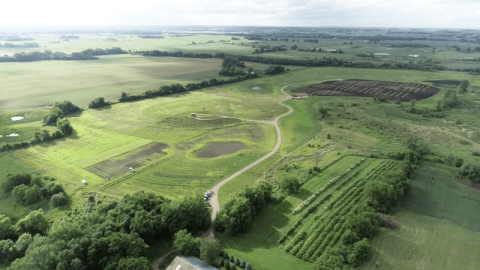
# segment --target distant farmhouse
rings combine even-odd
[[[167,268],[166,270],[220,270],[217,268],[207,264],[199,259],[195,257],[193,257],[177,256]]]

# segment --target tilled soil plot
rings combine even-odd
[[[101,177],[106,178],[111,178],[130,172],[130,167],[137,168],[143,164],[138,160],[148,159],[148,157],[152,155],[157,153],[163,155],[167,154],[161,150],[169,147],[168,145],[160,143],[153,143],[146,146],[142,147],[140,151],[134,154],[129,155],[122,159],[110,160],[106,160],[94,165],[87,168],[87,170]]]
[[[359,80],[347,80],[345,81],[335,81],[325,82],[321,84],[313,85],[294,90],[293,93],[303,93],[314,96],[348,96],[367,97],[382,98],[386,100],[405,102],[407,102],[413,99],[418,100],[428,98],[439,92],[439,88],[419,84],[409,83],[403,83],[379,81]]]

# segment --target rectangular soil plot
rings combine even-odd
[[[409,83],[385,82],[379,81],[357,80],[348,80],[346,81],[332,81],[300,88],[293,91],[295,93],[307,93],[314,96],[346,96],[369,97],[376,97],[380,96],[386,99],[390,100],[406,102],[410,101],[411,99],[420,100],[428,98],[439,92],[439,88],[424,85]],[[403,91],[408,91],[408,98]],[[329,90],[328,92],[324,92],[324,90]]]
[[[159,143],[152,143],[137,149],[129,152],[122,157],[117,159],[115,158],[103,161],[87,168],[87,170],[101,177],[106,178],[113,178],[122,175],[131,171],[130,167],[135,169],[150,162],[157,158],[161,155],[167,154],[161,150],[168,148],[169,146],[165,144]]]

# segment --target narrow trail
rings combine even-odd
[[[282,139],[281,131],[278,123],[279,119],[287,115],[291,114],[294,110],[289,106],[282,103],[287,100],[292,99],[292,96],[285,92],[284,89],[291,85],[288,85],[281,88],[281,92],[285,95],[284,99],[278,102],[281,105],[288,108],[288,112],[277,117],[272,121],[263,121],[239,119],[245,121],[250,121],[260,123],[270,124],[274,126],[276,130],[277,134],[277,141],[274,149],[264,156],[220,182],[212,188],[213,194],[211,197],[209,202],[212,207],[212,213],[211,218],[213,222],[217,214],[220,209],[218,198],[218,192],[222,186],[256,165],[260,163],[270,157],[274,154],[279,150],[281,145]],[[153,270],[157,270],[158,266],[172,253],[176,251],[174,250],[164,255],[153,263],[152,266]],[[214,231],[212,226],[207,232],[202,235],[202,238],[206,238],[211,239],[214,237]],[[224,117],[225,118],[234,118],[232,117]],[[203,120],[198,118],[197,118],[199,120]]]

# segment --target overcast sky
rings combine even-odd
[[[348,26],[371,27],[413,27],[446,28],[480,28],[480,0],[317,0],[313,1],[305,0],[196,0],[84,0],[2,0],[0,4],[0,26],[17,25],[177,25],[231,25],[286,26]]]

